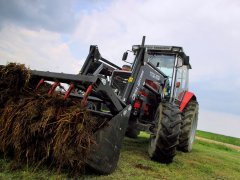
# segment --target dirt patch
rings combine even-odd
[[[152,170],[152,167],[147,166],[139,163],[140,164],[136,164],[135,167],[140,169],[147,170]]]

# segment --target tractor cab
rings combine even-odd
[[[133,63],[131,63],[131,69],[129,65],[126,71],[125,68],[119,69],[114,70],[111,77],[111,86],[114,90],[117,95],[124,101],[129,101],[130,103],[134,103],[135,97],[140,93],[136,92],[139,91],[138,84],[140,83],[139,87],[143,85],[156,90],[156,95],[159,91],[164,98],[171,100],[176,101],[180,103],[186,91],[188,91],[188,70],[191,69],[191,65],[189,63],[189,56],[186,56],[183,51],[182,47],[171,46],[151,45],[132,45],[132,51],[135,56]],[[128,52],[124,52],[122,60],[128,63],[127,61]],[[135,84],[133,88],[131,84],[135,81],[139,81],[140,82]],[[142,90],[145,88],[141,88]]]
[[[182,48],[180,47],[166,46],[146,46],[146,61],[150,63],[168,77],[168,81],[165,86],[164,93],[165,96],[178,101],[181,101],[185,92],[188,90],[188,70],[191,69],[191,65],[189,63],[189,57],[185,55]]]

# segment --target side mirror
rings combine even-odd
[[[128,56],[128,52],[124,52],[122,59],[124,61],[126,61]]]
[[[189,65],[189,56],[185,56],[187,57],[184,57],[184,65]]]

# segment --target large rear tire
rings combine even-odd
[[[191,100],[186,107],[182,113],[182,118],[181,133],[179,137],[179,141],[178,150],[185,152],[189,152],[193,149],[192,148],[194,141],[197,127],[198,119],[198,112],[199,106],[197,101],[193,100]]]
[[[172,162],[173,159],[176,154],[176,147],[178,144],[179,135],[180,133],[181,117],[179,109],[176,105],[173,104],[168,102],[165,102],[160,104],[156,112],[155,116],[156,130],[155,134],[150,135],[150,139],[148,151],[150,158],[153,160],[164,163],[168,163]]]

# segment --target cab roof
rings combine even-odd
[[[178,54],[184,61],[184,65],[188,65],[190,70],[191,68],[191,66],[189,62],[189,56],[186,55],[182,47],[176,46],[172,46],[156,45],[144,45],[144,49],[145,48],[148,50],[146,51],[155,52],[172,53]],[[134,53],[140,49],[141,45],[133,45],[132,48],[132,50]]]

